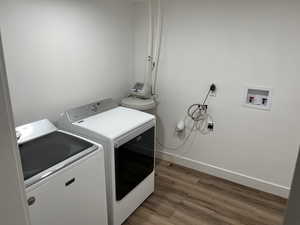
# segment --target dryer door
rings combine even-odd
[[[115,149],[115,178],[116,200],[119,201],[125,196],[147,177],[147,176],[151,174],[154,169],[155,130],[155,128],[153,127],[148,130],[126,143]]]

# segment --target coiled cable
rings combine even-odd
[[[198,130],[204,135],[208,134],[210,132],[207,128],[208,124],[208,120],[213,121],[213,118],[207,112],[208,106],[206,103],[209,96],[212,91],[213,93],[216,89],[216,87],[213,83],[210,87],[209,91],[208,91],[204,100],[202,104],[193,104],[189,106],[187,110],[187,114],[184,120],[184,123],[186,123],[186,118],[190,118],[193,122],[192,126],[187,136],[184,138],[182,143],[174,147],[167,146],[165,145],[157,138],[157,143],[162,147],[166,149],[173,150],[177,150],[184,146],[191,136],[193,132],[193,131]]]

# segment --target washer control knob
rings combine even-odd
[[[21,132],[17,131],[16,132],[16,137],[18,141],[20,139],[22,135]]]

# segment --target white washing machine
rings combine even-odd
[[[104,159],[104,154],[102,146],[67,132],[60,131],[46,119],[33,123],[21,126],[16,128],[19,147],[28,201],[30,217],[32,225],[81,225],[85,224],[92,225],[108,225]]]
[[[85,105],[63,113],[57,124],[59,128],[80,135],[103,145],[105,154],[105,161],[108,207],[108,212],[109,224],[114,225],[121,225],[126,219],[154,190],[155,129],[156,121],[153,115],[132,109],[117,106],[111,99],[108,99]]]

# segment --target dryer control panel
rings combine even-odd
[[[99,101],[82,106],[68,110],[66,113],[68,120],[73,123],[74,122],[76,122],[88,117],[98,114],[105,111],[109,110],[118,106],[112,99],[105,99]]]

